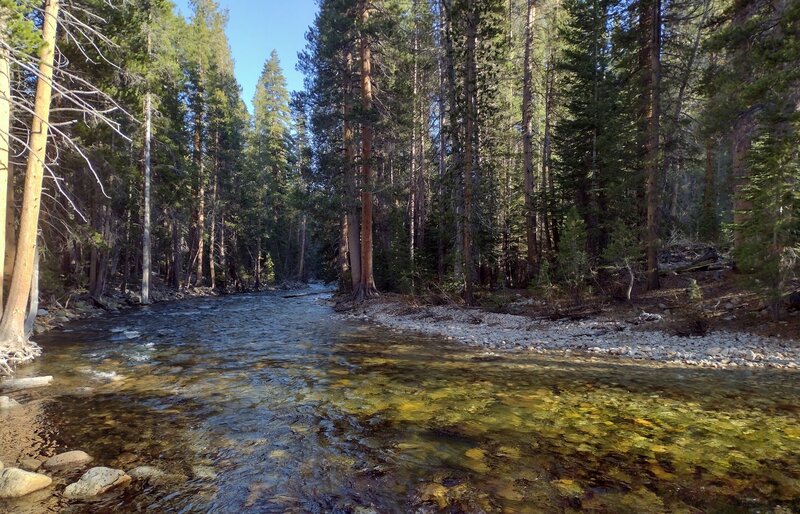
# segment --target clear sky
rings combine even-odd
[[[318,8],[316,0],[218,0],[222,9],[227,9],[229,16],[227,32],[235,62],[235,74],[243,90],[243,97],[248,106],[251,106],[256,84],[264,63],[273,49],[277,50],[287,82],[289,91],[303,89],[303,75],[296,70],[297,55],[305,46],[305,33],[314,20]],[[186,16],[190,14],[189,0],[175,0],[180,11]]]

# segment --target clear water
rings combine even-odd
[[[54,386],[17,395],[28,407],[14,415],[0,414],[0,459],[8,464],[23,456],[50,455],[67,449],[82,449],[95,456],[95,464],[129,469],[138,465],[152,465],[167,471],[167,478],[149,484],[137,483],[88,503],[62,499],[63,486],[77,476],[56,474],[53,488],[20,500],[0,502],[0,512],[626,512],[800,512],[800,375],[789,372],[692,370],[607,361],[573,360],[525,355],[492,355],[442,340],[335,319],[319,296],[284,298],[283,292],[186,301],[74,324],[40,339],[46,354],[19,375],[54,375]],[[121,329],[142,334],[130,340]]]

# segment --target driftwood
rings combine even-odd
[[[685,273],[703,271],[709,271],[723,269],[727,266],[716,249],[717,248],[710,247],[703,254],[696,258],[686,265],[678,267],[673,270],[676,273]]]
[[[53,378],[52,376],[44,376],[40,377],[35,377],[15,379],[11,379],[0,382],[0,390],[7,392],[15,391],[24,389],[28,389],[46,386],[50,385]]]

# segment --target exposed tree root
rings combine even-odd
[[[14,370],[17,366],[31,361],[41,355],[41,348],[35,343],[31,341],[26,341],[20,345],[0,345],[0,376],[10,376],[14,374]]]
[[[353,297],[355,303],[359,304],[370,298],[375,298],[381,296],[374,284],[364,285],[361,283],[354,293]]]

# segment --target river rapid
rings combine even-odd
[[[269,292],[157,305],[102,318],[74,323],[38,338],[44,357],[19,370],[18,376],[54,375],[52,386],[12,394],[23,406],[0,414],[0,460],[8,467],[24,457],[46,457],[65,450],[83,449],[94,457],[94,464],[127,470],[144,464],[167,472],[163,480],[139,481],[90,501],[66,500],[61,493],[82,471],[53,475],[54,486],[19,500],[0,500],[0,512],[399,512],[794,512],[800,510],[800,374],[788,371],[684,369],[621,361],[568,359],[521,353],[497,355],[442,339],[387,329],[335,317],[320,287],[319,294],[286,298],[287,292]]]

